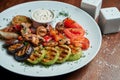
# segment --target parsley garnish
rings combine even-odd
[[[24,42],[24,44],[26,47],[29,43],[28,42]]]
[[[62,16],[68,17],[69,15],[67,12],[63,11],[59,12],[59,15]]]

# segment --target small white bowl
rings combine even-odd
[[[54,14],[51,10],[45,9],[37,9],[33,11],[31,17],[32,15],[32,19],[36,22],[41,23],[49,23],[53,21],[54,19]]]

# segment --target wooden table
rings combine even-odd
[[[120,32],[118,32],[118,33],[106,35],[103,35],[102,44],[101,48],[96,57],[88,64],[82,68],[71,73],[59,76],[54,77],[42,78],[35,78],[33,79],[40,80],[50,80],[48,79],[57,80],[120,80]],[[0,0],[0,12],[1,12],[6,9],[17,4],[31,1],[36,1],[34,0]],[[2,68],[0,68],[0,72],[1,76],[6,76],[3,79],[6,77],[9,77],[19,79],[19,80],[23,78],[25,79],[29,79],[31,80],[34,78],[22,76],[8,71]],[[110,7],[114,6],[118,8],[120,11],[120,0],[103,0],[103,4],[102,7]],[[59,1],[71,4],[77,7],[80,7],[80,4],[81,0],[57,0],[55,1]]]

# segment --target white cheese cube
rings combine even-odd
[[[98,18],[101,7],[102,3],[102,0],[82,0],[81,3],[81,7],[79,7],[88,13],[95,19],[97,19]]]
[[[104,33],[102,34],[114,33],[120,31],[120,14],[119,10],[115,7],[111,7],[109,8],[105,8],[101,9],[98,23],[100,25],[101,31]]]

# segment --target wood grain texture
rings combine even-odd
[[[15,77],[13,76],[15,76],[19,79],[25,78],[23,79],[28,79],[33,80],[31,79],[38,80],[50,80],[48,79],[55,80],[120,80],[120,32],[116,33],[107,35],[103,35],[102,43],[101,48],[96,57],[88,64],[82,68],[71,73],[55,77],[41,78],[37,78],[27,77],[16,74],[13,73],[6,70],[2,68],[0,70],[3,74],[1,75],[5,76],[4,75],[8,77],[10,77],[14,79]],[[12,6],[22,3],[32,1],[36,1],[34,0],[0,0],[0,12],[1,12],[6,9]],[[118,8],[120,11],[120,0],[103,0],[102,8],[103,7],[113,7],[113,6]],[[77,7],[80,7],[80,4],[81,0],[54,0],[57,1],[68,3],[73,5]]]

